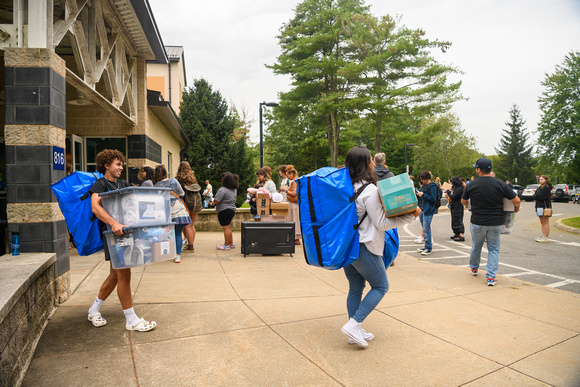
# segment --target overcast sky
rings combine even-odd
[[[436,57],[441,61],[459,67],[465,74],[459,77],[463,81],[462,94],[470,100],[457,102],[453,107],[467,133],[475,137],[478,149],[487,155],[494,155],[511,106],[515,103],[520,106],[530,137],[534,140],[540,113],[537,100],[543,90],[541,83],[547,73],[552,73],[570,51],[580,49],[580,0],[366,0],[374,16],[401,14],[403,24],[410,28],[422,28],[430,39],[452,41],[452,48],[445,54]],[[258,108],[261,101],[276,101],[279,92],[290,90],[288,77],[275,75],[263,65],[273,64],[280,53],[277,36],[282,25],[294,16],[294,8],[302,1],[296,0],[149,0],[152,10],[165,45],[184,45],[188,87],[193,84],[193,79],[204,78],[240,109],[245,108],[255,121],[252,126],[251,137],[254,142],[258,141]]]

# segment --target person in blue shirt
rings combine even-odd
[[[436,184],[432,182],[432,176],[430,172],[424,169],[419,175],[419,179],[422,184],[421,188],[417,194],[419,205],[422,211],[420,217],[420,219],[424,235],[424,247],[417,250],[419,252],[424,256],[431,254],[432,250],[432,245],[431,224],[433,216],[435,212],[435,204],[437,197],[437,188]]]

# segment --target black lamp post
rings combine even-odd
[[[259,114],[260,136],[260,168],[262,168],[264,163],[263,139],[263,125],[262,110],[262,106],[275,107],[279,106],[279,104],[274,102],[264,102],[266,101],[259,103]]]
[[[409,173],[408,158],[407,150],[408,146],[417,146],[416,144],[410,143],[406,143],[405,146],[405,159],[406,169],[406,173]]]

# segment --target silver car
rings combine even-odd
[[[526,187],[523,191],[521,197],[521,199],[527,201],[531,201],[533,200],[532,197],[536,191],[536,189],[540,186],[537,184],[530,184],[526,186]]]

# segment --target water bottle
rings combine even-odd
[[[17,232],[13,232],[12,235],[12,255],[15,256],[20,254],[19,235],[19,233]]]

